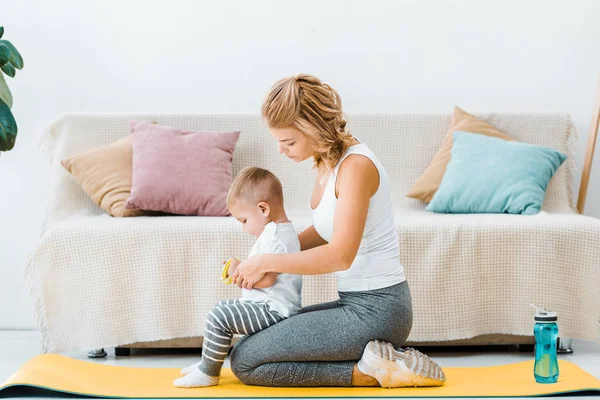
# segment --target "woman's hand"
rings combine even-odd
[[[231,276],[233,280],[232,283],[241,288],[250,290],[258,282],[264,277],[265,273],[261,271],[262,261],[261,254],[258,254],[243,261],[239,264]]]

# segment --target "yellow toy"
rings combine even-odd
[[[227,260],[223,267],[221,275],[222,280],[224,284],[231,284],[233,279],[229,276],[228,272],[231,265],[232,259],[228,259],[230,260]],[[238,262],[239,263],[240,261],[236,256],[235,258]]]

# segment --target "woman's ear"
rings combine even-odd
[[[263,201],[262,201],[258,203],[258,207],[260,211],[263,215],[265,217],[269,217],[270,215],[270,207],[268,203]]]

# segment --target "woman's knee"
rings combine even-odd
[[[252,354],[247,354],[245,343],[247,336],[239,340],[235,345],[232,350],[230,354],[230,361],[231,369],[233,373],[242,383],[247,384],[251,384],[250,373],[257,367],[251,364],[251,360],[253,360]]]

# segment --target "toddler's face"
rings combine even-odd
[[[266,203],[262,202],[258,204],[249,204],[249,202],[239,200],[234,202],[230,207],[229,210],[236,219],[242,223],[244,231],[249,233],[258,238],[262,233],[266,224],[269,222],[269,215],[270,211]]]

